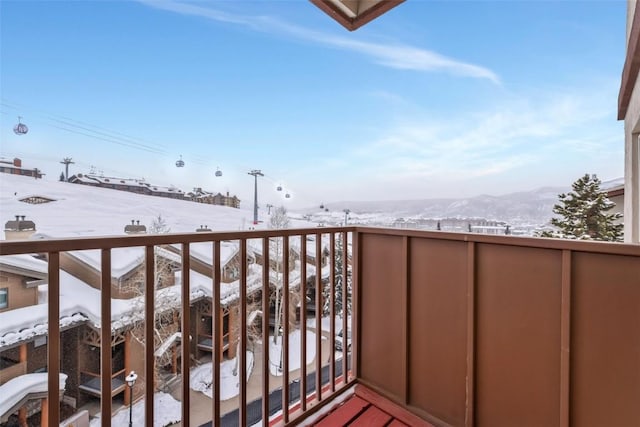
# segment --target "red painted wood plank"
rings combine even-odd
[[[358,384],[355,389],[355,395],[369,402],[373,405],[392,415],[396,419],[409,426],[416,427],[434,427],[431,423],[427,422],[398,404],[393,402],[367,387],[361,384]]]
[[[340,406],[316,423],[315,426],[322,427],[327,427],[342,426],[346,425],[363,412],[371,405],[366,401],[356,396],[353,396],[346,401]]]
[[[396,419],[395,419],[386,427],[408,427],[407,424],[405,424],[400,421]]]
[[[350,424],[350,427],[356,427],[360,426],[365,427],[383,427],[393,419],[391,415],[374,406],[369,407],[369,408]]]

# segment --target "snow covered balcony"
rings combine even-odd
[[[185,425],[223,425],[231,419],[243,427],[269,418],[269,423],[292,425],[307,421],[339,426],[348,404],[335,408],[333,403],[348,397],[354,384],[357,398],[369,401],[350,415],[349,421],[365,416],[371,408],[414,426],[417,419],[434,426],[563,426],[640,425],[640,333],[640,249],[637,245],[359,227],[177,234],[78,239],[1,242],[0,255],[43,253],[48,255],[48,402],[56,402],[71,387],[76,373],[61,372],[59,355],[62,344],[59,318],[70,315],[61,302],[60,254],[69,251],[100,250],[103,281],[111,284],[111,254],[119,248],[143,247],[146,254],[145,304],[141,307],[146,337],[156,335],[157,313],[154,270],[155,246],[178,245],[181,263],[177,283],[183,295],[210,295],[212,316],[193,315],[194,298],[178,299],[180,331],[194,331],[193,322],[211,321],[211,328],[200,332],[211,337],[211,351],[202,352],[211,360],[212,371],[202,376],[200,362],[192,357],[197,353],[198,333],[183,334],[174,354],[182,384],[177,393],[180,409],[175,417]],[[246,263],[239,264],[237,327],[228,327],[229,340],[214,339],[223,335],[221,296],[221,244],[237,241],[240,259],[247,259],[248,248],[260,246],[264,259],[272,259],[273,239],[280,239],[281,262],[271,263],[254,278]],[[164,414],[156,381],[139,380],[134,391],[149,427]],[[213,273],[210,281],[191,268],[191,245],[211,244]],[[282,290],[282,336],[274,347],[268,316],[255,316],[257,312],[270,314],[273,288]],[[291,272],[289,249],[299,243],[300,259],[308,259],[307,252],[324,253],[326,241],[329,254],[327,285],[320,255],[313,267],[302,262]],[[108,345],[99,348],[101,389],[111,388],[113,352]],[[133,355],[142,362],[141,378],[157,378],[153,345]],[[308,295],[307,285],[311,270],[316,271],[314,291],[315,311],[301,310],[298,323],[294,311]],[[100,318],[112,318],[111,286],[100,290]],[[101,399],[102,426],[117,425],[109,420],[118,401]],[[190,384],[198,378],[209,393],[205,406]],[[352,277],[353,293],[337,293],[339,279]],[[351,308],[347,332],[339,335],[343,321],[338,306]],[[60,422],[60,408],[52,404],[47,410],[50,426]],[[237,358],[222,362],[222,345],[237,347]],[[231,378],[239,397],[226,401],[226,378]],[[99,329],[103,337],[113,336],[112,324],[101,321]],[[59,390],[60,372],[69,375],[65,390]],[[337,353],[336,338],[352,352]],[[309,359],[309,346],[314,343],[318,353]],[[274,390],[274,372],[281,374]],[[271,348],[283,350],[274,358]],[[297,360],[300,370],[289,369]],[[314,244],[303,244],[311,236]],[[298,304],[290,303],[298,295]]]

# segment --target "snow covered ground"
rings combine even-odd
[[[283,374],[280,364],[282,357],[282,336],[277,337],[276,343],[273,342],[273,336],[269,336],[269,367],[271,375],[278,376],[282,376]],[[300,330],[295,330],[289,334],[289,372],[300,369],[301,365],[300,355],[301,343],[301,334]],[[316,353],[315,333],[307,330],[306,365],[314,360]]]
[[[181,421],[181,403],[170,395],[162,392],[159,392],[154,395],[154,427],[163,427]],[[135,426],[143,426],[145,421],[144,399],[133,404],[132,417],[132,424]],[[112,426],[127,426],[129,422],[129,407],[125,406],[112,417]],[[101,422],[100,415],[90,421],[90,427],[101,427]]]
[[[2,215],[0,219],[4,222],[14,219],[14,215],[26,215],[25,219],[34,221],[38,232],[50,237],[67,237],[123,235],[125,226],[136,220],[149,227],[160,214],[172,233],[195,232],[196,229],[205,224],[214,231],[226,231],[243,230],[253,226],[253,209],[238,209],[153,196],[142,195],[121,191],[43,179],[37,179],[7,174],[0,174],[0,204],[2,208]],[[30,196],[41,196],[54,200],[48,203],[32,204],[19,201]],[[118,251],[114,251],[112,269],[117,270],[121,257],[124,264],[128,261],[128,257],[118,255]],[[266,228],[268,221],[266,209],[259,212],[261,222],[255,228]],[[294,220],[291,227],[303,227],[318,225],[303,221]]]
[[[236,358],[222,362],[220,366],[220,398],[222,401],[230,399],[239,395],[239,375],[234,375],[233,371],[236,363]],[[190,377],[190,386],[192,390],[201,392],[211,398],[213,395],[213,387],[212,378],[213,372],[212,363],[206,363],[191,370]],[[253,370],[254,357],[252,352],[246,351],[246,358],[247,362],[246,369],[247,382]]]
[[[321,318],[321,328],[323,332],[330,332],[330,316],[326,316]],[[335,321],[335,333],[338,334],[342,329],[343,320],[340,316],[336,316]],[[316,328],[316,319],[307,319],[307,328]],[[351,323],[351,316],[349,316],[347,321]],[[349,329],[351,328],[351,324],[349,323],[347,328]]]

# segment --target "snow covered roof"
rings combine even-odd
[[[204,263],[213,266],[213,244],[208,242],[202,242],[190,244],[190,252],[193,257]],[[239,251],[239,246],[237,242],[223,241],[220,244],[220,260],[221,266],[225,266]],[[177,244],[171,246],[178,251],[181,251],[181,245]]]
[[[4,417],[8,411],[11,411],[14,407],[31,394],[36,394],[47,393],[48,389],[48,373],[34,373],[21,375],[10,380],[4,384],[0,385],[0,418]],[[59,384],[60,390],[64,390],[67,378],[66,374],[60,373]]]
[[[88,321],[94,327],[99,328],[101,324],[100,290],[94,288],[77,278],[61,270],[60,275],[60,327],[64,328]],[[47,286],[40,286],[42,293],[38,299],[42,303],[0,313],[0,348],[48,334],[48,310],[46,294]],[[128,299],[112,299],[111,308],[111,330],[118,330],[142,318],[143,314],[144,296]],[[181,272],[177,272],[175,285],[156,291],[156,305],[166,309],[178,307],[181,299]],[[191,270],[190,275],[191,301],[206,297],[212,297],[212,279],[208,277]],[[239,299],[239,281],[221,284],[221,304],[225,306]],[[252,293],[261,287],[261,266],[251,265],[248,272],[247,292]],[[45,263],[34,259],[36,262]]]
[[[20,255],[9,255],[0,257],[0,270],[7,267],[12,270],[17,270],[27,274],[32,274],[36,277],[43,277],[47,275],[48,271],[48,266],[46,262],[35,258],[30,255],[22,254]]]
[[[191,270],[190,275],[190,285],[192,292],[201,292],[206,296],[211,298],[213,294],[213,286],[212,279],[195,271]],[[221,306],[226,306],[238,300],[240,296],[239,281],[235,281],[230,283],[220,283],[220,302]],[[261,267],[254,264],[249,266],[247,278],[247,294],[250,294],[260,289],[262,284],[261,277]],[[181,272],[176,272],[176,281],[181,281]]]
[[[110,235],[123,235],[123,227],[133,218],[139,218],[142,223],[151,224],[160,214],[173,232],[193,232],[200,224],[207,223],[216,230],[240,230],[252,223],[253,211],[166,198],[155,197],[107,189],[12,175],[2,175],[0,179],[0,203],[3,213],[25,215],[36,222],[40,231],[31,238],[92,237]],[[66,327],[88,321],[95,327],[100,326],[100,291],[62,270],[60,276],[60,327]],[[0,313],[0,348],[47,334],[47,304],[40,304]],[[118,277],[140,262],[144,255],[142,247],[112,249],[112,275]],[[137,298],[126,300],[112,299],[112,329],[117,329],[130,323],[141,315],[134,312]],[[47,272],[47,263],[26,255],[0,256],[0,263],[36,272],[44,276]],[[191,270],[191,300],[211,295],[211,279]],[[99,271],[100,265],[100,250],[74,251],[72,255]],[[212,264],[212,243],[195,243],[190,245],[192,255]],[[221,303],[225,306],[238,298],[238,282],[222,284]],[[159,290],[157,300],[173,304],[179,302],[180,285]],[[237,252],[238,242],[221,242],[221,261],[224,266]],[[249,270],[248,293],[260,288],[261,267],[253,265]],[[19,200],[28,194],[39,194],[57,201],[52,203],[30,205]],[[307,222],[296,221],[297,226],[310,226]],[[249,242],[250,252],[257,248]],[[181,281],[178,273],[176,284]],[[258,228],[266,227],[263,222]]]

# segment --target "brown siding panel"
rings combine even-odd
[[[7,278],[4,280],[0,281],[0,288],[8,288],[8,305],[6,308],[0,309],[0,313],[25,307],[31,306],[37,304],[37,287],[27,288],[23,281],[31,279],[22,276],[7,272],[2,272],[0,277]]]
[[[571,383],[572,396],[571,403],[571,421],[574,426],[640,426],[640,332],[640,261],[638,257],[616,256],[573,252],[574,286],[572,290]]]
[[[441,240],[411,239],[410,251],[410,288],[409,299],[410,324],[409,341],[410,345],[409,366],[409,403],[425,410],[442,421],[452,425],[464,425],[465,410],[466,347],[467,321],[466,284],[467,244],[463,242],[454,242]]]
[[[559,424],[561,273],[562,252],[554,250],[479,244],[477,250],[477,298],[476,335],[477,343],[476,366],[476,425],[496,427],[503,426],[555,426]]]
[[[406,379],[397,374],[404,364],[404,356],[402,332],[405,320],[405,309],[398,278],[403,274],[402,245],[403,241],[402,237],[365,234],[361,238],[362,264],[368,267],[360,272],[362,286],[360,319],[362,327],[358,338],[361,343],[359,354],[359,361],[362,378],[375,386],[382,387],[399,400],[403,399]]]

